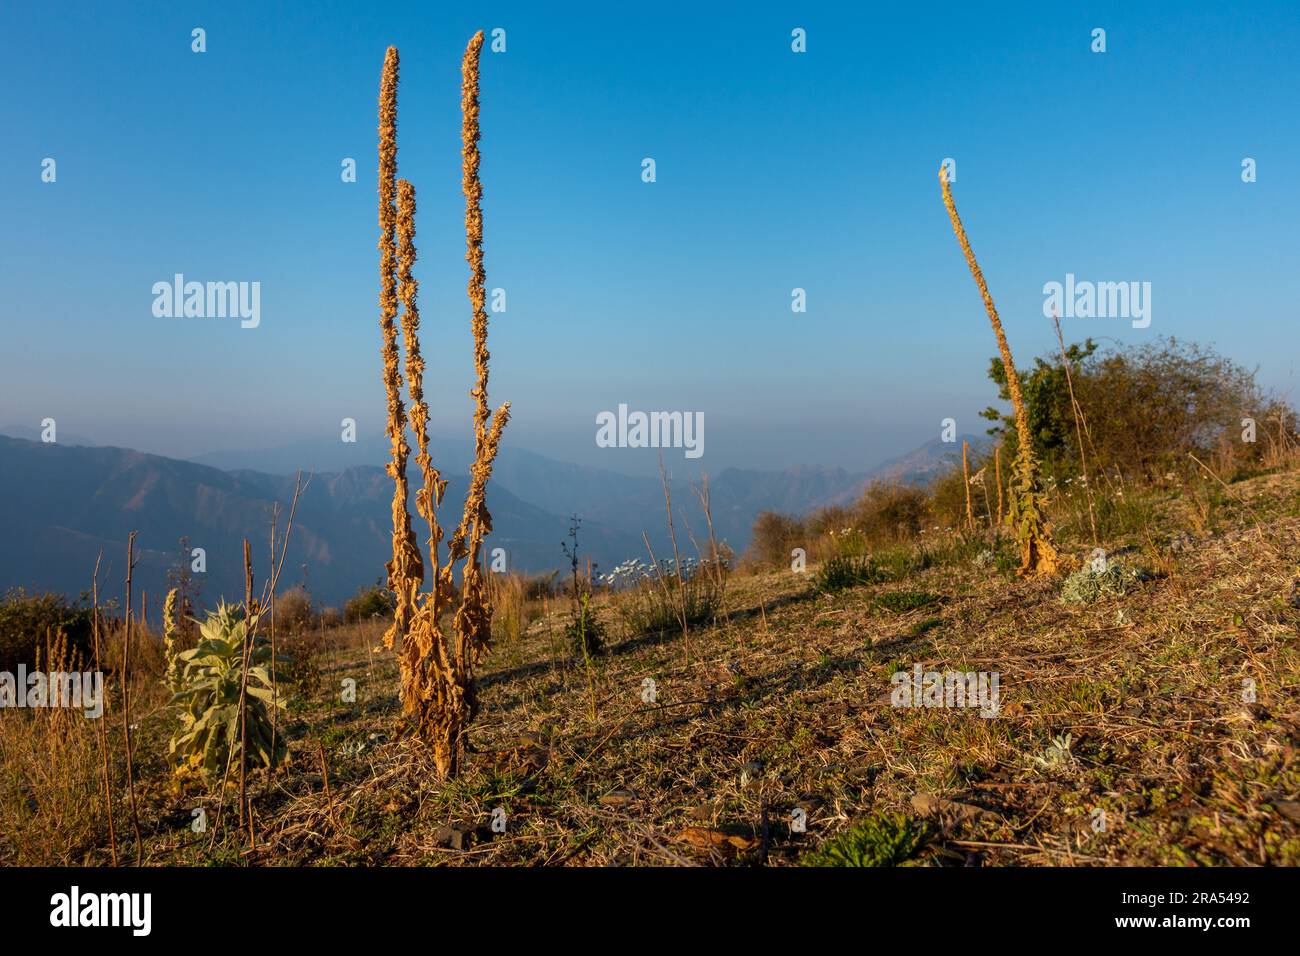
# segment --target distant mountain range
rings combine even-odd
[[[96,558],[102,550],[101,591],[110,597],[121,595],[127,532],[137,530],[136,587],[161,596],[168,571],[180,561],[180,538],[206,551],[205,599],[243,596],[242,539],[250,538],[258,581],[268,571],[271,514],[279,501],[282,529],[298,468],[314,473],[298,508],[282,584],[304,582],[319,602],[334,605],[380,577],[390,552],[392,483],[380,465],[387,453],[383,446],[304,444],[263,451],[231,452],[185,461],[120,448],[37,441],[34,429],[4,428],[25,437],[0,437],[0,526],[5,529],[5,547],[0,552],[0,589],[21,586],[75,595],[89,588]],[[487,497],[495,528],[487,546],[505,548],[511,570],[547,571],[566,563],[560,548],[573,513],[581,516],[580,548],[604,569],[645,553],[644,530],[659,557],[670,554],[661,482],[554,460],[523,449],[502,448]],[[871,480],[923,483],[960,456],[959,447],[935,441],[866,473],[806,466],[780,471],[726,469],[709,478],[716,536],[740,553],[747,545],[755,516],[766,509],[798,514],[829,504],[852,502]],[[463,497],[472,450],[469,444],[436,439],[432,452],[450,483],[444,501],[444,524],[455,523]],[[708,531],[696,495],[680,480],[673,483],[674,511],[679,515],[678,546],[693,555],[690,532],[704,545]]]

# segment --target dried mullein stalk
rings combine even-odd
[[[416,203],[415,189],[409,181],[402,179],[398,181],[397,228],[397,273],[399,296],[403,310],[402,326],[405,352],[405,364],[411,404],[409,420],[417,441],[416,461],[421,471],[422,485],[416,493],[417,512],[430,526],[431,535],[428,544],[432,562],[437,563],[437,549],[443,534],[435,520],[435,509],[440,504],[447,483],[433,465],[429,451],[428,423],[429,413],[423,394],[424,362],[421,353],[419,339],[418,281],[413,277],[412,270],[417,257],[414,243]]]
[[[956,209],[945,169],[941,166],[939,176],[943,200],[957,239],[979,290],[995,335],[1005,371],[1017,425],[1017,454],[1012,470],[1012,491],[1009,515],[1016,529],[1021,549],[1021,563],[1018,573],[1022,576],[1051,575],[1057,571],[1058,556],[1051,540],[1050,529],[1045,516],[1045,503],[1039,478],[1039,467],[1034,453],[1027,411],[1009,346],[995,306]]]
[[[403,712],[431,748],[436,769],[443,778],[457,774],[464,731],[477,712],[472,671],[488,647],[492,609],[480,559],[483,538],[492,530],[485,490],[509,411],[508,402],[492,415],[487,401],[488,351],[478,139],[478,62],[483,40],[481,31],[470,41],[463,64],[463,173],[476,383],[470,395],[476,401],[473,419],[476,453],[461,519],[449,540],[445,564],[438,555],[443,533],[436,516],[447,484],[432,463],[428,448],[428,410],[423,391],[423,363],[419,341],[418,284],[411,273],[415,260],[415,189],[407,180],[396,180],[396,103],[397,53],[391,47],[386,58],[380,104],[380,211],[384,379],[389,401],[389,432],[393,456],[388,469],[395,482],[393,560],[388,566],[390,586],[398,599],[393,623],[384,638],[389,646],[400,635]],[[430,589],[422,594],[423,567],[406,505],[406,416],[401,396],[396,320],[400,300],[412,429],[423,483],[416,495],[416,509],[429,526]],[[455,562],[461,561],[462,584],[450,635],[442,632],[442,612],[455,599]]]
[[[485,505],[485,491],[502,432],[509,418],[509,403],[504,403],[495,415],[491,415],[488,404],[489,352],[487,348],[488,316],[485,305],[485,273],[483,259],[483,218],[481,206],[482,190],[480,179],[478,76],[483,35],[481,31],[470,40],[462,64],[462,107],[463,113],[462,146],[462,182],[466,203],[465,221],[467,249],[466,259],[471,269],[467,289],[471,304],[476,384],[470,394],[474,401],[475,462],[471,470],[470,488],[461,521],[450,541],[450,558],[466,557],[466,568],[478,565],[477,556],[484,535],[491,531],[491,520]]]
[[[427,430],[429,415],[423,392],[424,365],[419,340],[418,282],[411,272],[417,257],[414,241],[416,204],[414,186],[403,178],[397,182],[397,219],[396,223],[398,295],[403,309],[402,325],[406,375],[410,396],[410,423],[416,437],[416,459],[423,480],[416,494],[416,509],[429,527],[428,545],[431,567],[431,591],[423,596],[418,591],[422,577],[404,581],[409,587],[409,618],[394,624],[404,626],[401,655],[402,695],[404,711],[421,728],[427,723],[426,709],[437,706],[436,679],[430,675],[442,668],[438,661],[446,655],[439,623],[445,590],[438,575],[439,545],[444,534],[436,519],[436,508],[441,502],[446,483],[432,463]]]
[[[472,677],[473,669],[489,645],[492,608],[480,558],[483,537],[491,531],[491,518],[486,506],[486,488],[504,428],[510,415],[508,402],[492,416],[488,403],[489,352],[487,346],[488,318],[485,303],[485,276],[483,253],[482,185],[479,176],[479,59],[484,38],[481,30],[469,41],[462,63],[462,183],[466,201],[465,228],[470,275],[467,289],[471,304],[476,383],[470,394],[475,400],[474,424],[475,456],[461,519],[449,542],[447,564],[438,571],[443,585],[451,592],[454,561],[463,558],[460,602],[453,619],[454,636],[447,656],[441,707],[433,724],[435,759],[440,771],[454,774],[458,763],[460,733],[478,712]]]
[[[409,629],[423,575],[422,561],[407,509],[408,492],[406,465],[409,449],[405,437],[406,415],[401,393],[402,384],[397,343],[397,315],[398,311],[396,230],[397,212],[395,203],[397,156],[396,122],[399,58],[397,48],[389,47],[385,55],[379,104],[379,204],[381,287],[380,294],[383,372],[388,408],[386,433],[390,441],[392,459],[386,469],[396,485],[392,505],[393,533],[393,559],[386,567],[388,584],[396,599],[394,622],[384,635],[385,646],[392,647],[396,637],[405,635]]]

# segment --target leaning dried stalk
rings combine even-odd
[[[123,657],[121,678],[123,698],[123,723],[126,770],[132,823],[136,842],[136,866],[143,865],[143,848],[136,795],[133,756],[133,745],[130,706],[130,659],[132,620],[132,587],[133,571],[136,561],[134,555],[134,543],[137,532],[132,530],[128,535],[127,554],[127,567],[125,587],[125,611],[123,625]]]
[[[105,715],[105,719],[97,720],[102,761],[102,781],[111,853],[112,865],[116,867],[118,863],[118,853],[115,826],[114,822],[107,733],[107,720]],[[98,577],[102,556],[102,549],[97,557],[92,582],[92,619],[94,660],[95,672],[102,673],[100,632],[101,634],[101,617],[98,600]],[[107,713],[107,689],[105,685],[105,710]]]
[[[1016,417],[1018,444],[1017,457],[1013,467],[1013,482],[1015,493],[1011,497],[1011,516],[1016,525],[1021,548],[1021,565],[1017,572],[1024,577],[1056,573],[1058,556],[1051,541],[1050,528],[1047,523],[1037,461],[1034,455],[1027,410],[1023,398],[1019,380],[1002,324],[956,209],[945,169],[941,166],[939,173],[942,197],[957,239],[979,290],[998,344]]]
[[[966,517],[968,530],[973,532],[975,525],[972,507],[970,489],[971,479],[969,469],[968,456],[969,448],[968,443],[963,439],[962,448],[962,464],[965,492]]]
[[[300,469],[296,477],[294,494],[289,511],[286,529],[280,544],[278,560],[276,550],[277,545],[276,522],[279,506],[277,501],[273,514],[271,534],[271,575],[268,582],[271,605],[270,673],[272,688],[271,716],[272,722],[270,752],[275,754],[278,737],[278,713],[280,708],[278,694],[278,657],[276,643],[276,595],[294,524],[297,505],[302,495],[310,485],[312,479],[310,475],[306,484],[302,483],[302,474]],[[271,773],[267,773],[267,786],[269,790]]]
[[[662,486],[664,491],[667,520],[674,557],[674,568],[677,586],[679,619],[682,627],[685,663],[690,664],[690,648],[688,619],[686,605],[685,586],[681,568],[681,561],[675,533],[670,489],[663,463],[662,452],[659,456],[659,468]]]
[[[1000,445],[995,448],[995,481],[997,485],[997,528],[1001,530],[1003,519],[1003,486],[1001,470],[1000,453]]]

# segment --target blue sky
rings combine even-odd
[[[784,4],[591,6],[375,4],[19,3],[0,7],[0,424],[37,425],[43,417],[94,439],[178,456],[336,436],[342,416],[382,430],[377,321],[375,102],[385,46],[402,51],[399,170],[417,186],[422,314],[435,430],[467,434],[471,375],[459,153],[459,57],[475,29],[506,29],[507,52],[483,55],[482,110],[488,286],[506,288],[509,311],[492,319],[492,399],[515,404],[507,441],[556,457],[632,472],[650,465],[643,454],[595,447],[595,415],[618,407],[704,412],[707,470],[815,463],[861,469],[936,436],[944,416],[979,434],[994,389],[984,376],[994,340],[940,202],[935,170],[944,156],[957,159],[956,199],[1021,363],[1054,345],[1041,287],[1072,272],[1081,279],[1152,282],[1152,325],[1137,330],[1121,319],[1069,320],[1065,335],[1141,342],[1165,334],[1213,344],[1283,393],[1297,386],[1300,134],[1294,121],[1300,78],[1300,21],[1292,4],[1036,4],[966,5]],[[260,281],[262,325],[245,330],[232,320],[155,318],[151,286],[181,271],[188,279]],[[808,313],[791,313],[792,288],[807,289]],[[1241,182],[1242,157],[1258,161],[1258,182]],[[807,53],[790,52],[792,28],[807,30]],[[57,183],[41,182],[42,158],[57,159]],[[343,158],[356,158],[357,183],[340,182]],[[1105,54],[1090,52],[1093,27],[1107,30]],[[207,53],[191,52],[192,28],[206,29]],[[641,182],[642,158],[656,159],[657,182]]]

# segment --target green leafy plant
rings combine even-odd
[[[590,605],[590,596],[582,593],[569,621],[565,625],[565,637],[575,653],[585,659],[602,654],[605,648],[605,627],[595,614]]]
[[[9,590],[0,601],[0,671],[13,671],[20,661],[30,666],[35,659],[36,649],[51,635],[61,632],[65,634],[72,648],[87,658],[91,655],[92,613],[85,601],[69,603],[64,597],[50,593],[42,594],[29,593],[20,588]]]
[[[240,703],[244,653],[250,627],[254,629],[248,654],[245,709],[249,757],[272,767],[284,753],[283,739],[277,739],[272,752],[271,706],[285,707],[284,701],[274,696],[272,664],[288,662],[282,657],[272,662],[270,642],[255,632],[258,615],[246,616],[243,607],[223,604],[201,624],[198,646],[178,654],[179,688],[170,702],[181,707],[181,727],[171,739],[170,751],[182,760],[181,766],[208,775],[221,775],[241,741]]]
[[[1031,755],[1031,761],[1040,769],[1049,771],[1062,770],[1072,765],[1075,760],[1072,748],[1074,740],[1072,734],[1068,734],[1052,737],[1048,747],[1041,754]]]
[[[1091,604],[1106,595],[1124,596],[1140,583],[1151,576],[1147,571],[1114,561],[1108,561],[1103,564],[1089,562],[1066,578],[1062,591],[1061,601],[1068,604]]]
[[[926,826],[902,814],[873,816],[825,842],[815,851],[803,857],[802,865],[818,867],[885,867],[902,865],[916,854],[924,844],[928,833]]]
[[[377,584],[371,587],[359,589],[357,593],[345,603],[343,611],[344,621],[351,623],[392,616],[395,602],[392,592]]]
[[[911,637],[921,637],[930,631],[935,629],[943,624],[942,618],[933,617],[924,619],[913,624],[909,628],[907,633]]]

